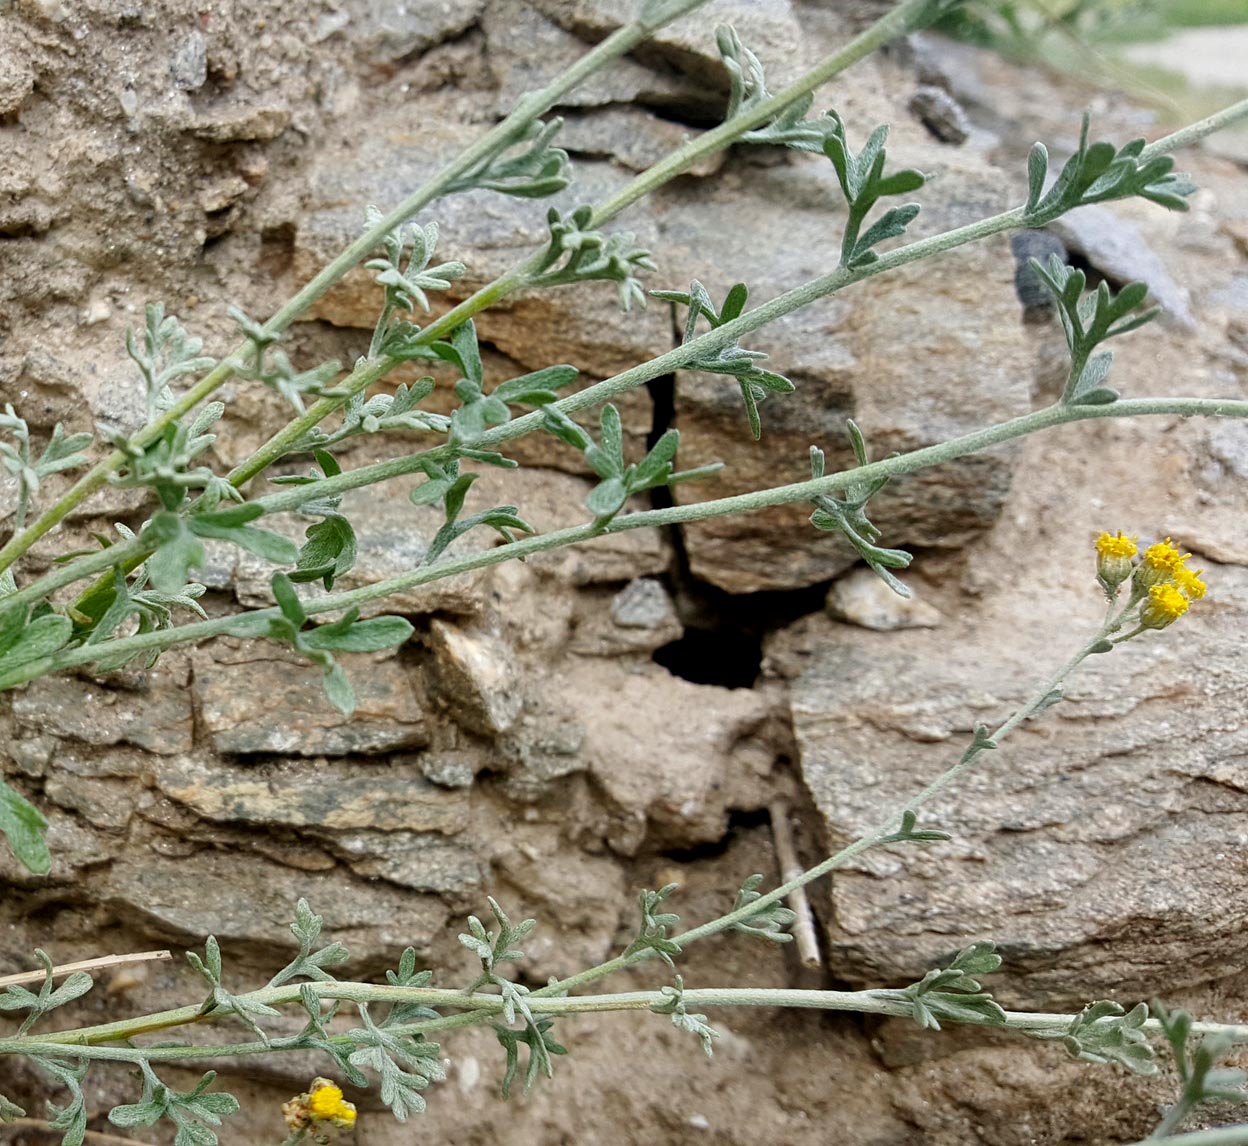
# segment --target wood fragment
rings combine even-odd
[[[801,964],[809,968],[820,967],[821,961],[813,913],[804,887],[799,887],[787,897],[788,906],[797,916],[790,929]],[[802,874],[804,868],[797,855],[789,818],[789,808],[785,803],[777,801],[768,806],[775,850],[779,865],[781,882],[786,883]]]
[[[53,978],[60,978],[78,971],[88,972],[108,969],[119,966],[156,961],[168,961],[172,959],[172,953],[167,949],[107,956],[52,967]],[[21,985],[43,982],[48,972],[42,969],[33,971],[23,972],[0,977],[0,988],[10,985]]]

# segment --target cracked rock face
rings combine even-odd
[[[803,859],[814,861],[894,809],[960,751],[974,722],[1000,720],[1096,612],[1095,588],[1076,554],[1102,528],[1173,535],[1207,565],[1212,599],[1164,635],[1099,659],[1066,695],[928,812],[955,840],[925,851],[878,851],[814,898],[831,975],[865,986],[918,979],[960,945],[991,937],[1001,945],[1003,999],[1044,1007],[1099,995],[1166,997],[1206,1014],[1243,997],[1247,829],[1242,633],[1248,452],[1238,427],[1178,422],[1080,427],[895,481],[873,504],[884,544],[913,547],[912,578],[925,611],[905,613],[865,583],[852,552],[808,525],[808,505],[662,533],[633,530],[401,593],[370,612],[395,611],[413,623],[413,639],[394,655],[343,657],[360,702],[350,721],[324,703],[317,670],[272,645],[229,639],[98,680],[64,675],[0,697],[0,771],[49,819],[53,871],[33,878],[0,850],[0,975],[27,965],[32,948],[82,958],[218,934],[240,981],[263,981],[293,947],[288,927],[295,901],[306,896],[353,953],[350,973],[378,977],[410,943],[442,983],[471,982],[456,935],[487,894],[541,922],[527,947],[526,975],[566,975],[618,952],[633,930],[641,886],[680,885],[688,922],[719,914],[750,874],[777,866],[763,810],[781,798],[794,808]],[[267,315],[359,232],[369,202],[388,208],[627,15],[601,0],[326,0],[306,11],[269,1],[141,5],[17,0],[0,19],[0,398],[15,396],[38,435],[100,422],[133,428],[144,399],[123,349],[144,302],[163,298],[215,354],[238,339],[226,305]],[[726,1020],[713,1064],[689,1070],[690,1047],[667,1023],[618,1034],[588,1019],[573,1037],[565,1077],[518,1109],[492,1101],[492,1032],[449,1045],[452,1081],[431,1100],[427,1134],[543,1144],[574,1126],[585,1142],[1065,1142],[1072,1124],[1089,1138],[1135,1140],[1150,1128],[1157,1096],[1141,1084],[1095,1076],[1048,1048],[789,1017]],[[764,441],[751,442],[733,380],[682,371],[619,398],[629,460],[674,424],[682,432],[680,467],[724,461],[714,479],[677,488],[675,497],[702,500],[806,475],[809,446],[847,465],[846,417],[861,425],[875,456],[914,449],[1026,411],[1062,335],[1043,321],[1023,328],[1005,238],[947,254],[921,269],[867,280],[744,341],[793,378],[797,392],[763,405]],[[912,63],[867,61],[837,80],[833,99],[859,144],[873,124],[889,122],[891,158],[932,175],[915,237],[985,216],[1022,199],[1025,146],[1071,137],[1092,95],[931,40]],[[564,211],[626,187],[637,171],[723,113],[728,80],[713,45],[714,22],[732,19],[777,86],[880,10],[877,0],[717,0],[567,98],[562,142],[578,181],[553,202]],[[760,303],[836,265],[843,217],[823,159],[747,149],[707,159],[610,228],[657,252],[655,287],[682,289],[696,276],[716,297],[743,280]],[[1234,393],[1248,380],[1241,172],[1196,153],[1197,180],[1208,186],[1183,232],[1151,209],[1114,211],[1078,249],[1109,278],[1145,269],[1181,318],[1189,295],[1198,330],[1141,331],[1119,353],[1114,379],[1133,393]],[[610,287],[512,296],[478,320],[488,384],[562,361],[588,385],[673,348],[682,317],[658,302],[623,316]],[[440,254],[469,264],[448,296],[433,295],[436,314],[510,266],[544,238],[546,205],[475,192],[442,199],[420,217],[441,225]],[[540,532],[586,522],[593,479],[583,457],[542,434],[508,446],[518,471],[485,469],[465,510],[512,503]],[[421,566],[442,518],[411,504],[413,478],[346,496],[360,558],[337,588],[377,583]],[[379,292],[354,273],[283,340],[300,367],[365,351]],[[693,683],[654,663],[654,651],[707,630],[733,655],[763,634],[768,658],[753,689]],[[689,982],[785,985],[784,954],[736,940],[689,951]],[[216,612],[271,605],[270,568],[246,553],[210,545],[205,604]],[[228,468],[288,417],[282,398],[234,382],[214,461]],[[33,551],[30,573],[147,510],[131,490],[106,490]],[[108,982],[81,1011],[159,1009],[203,996],[184,967]],[[269,1141],[276,1100],[324,1064],[285,1062],[230,1083],[254,1098],[238,1141]],[[960,146],[934,137],[920,89],[954,98],[971,123]],[[375,463],[423,444],[417,436],[345,442],[343,467]],[[1138,111],[1107,106],[1105,134],[1138,135]],[[134,1099],[121,1073],[98,1084],[99,1106]],[[411,1140],[367,1109],[369,1142]],[[7,530],[17,492],[0,477],[0,531]],[[474,531],[449,556],[483,553],[496,543]],[[42,1101],[44,1081],[20,1074],[17,1098]],[[308,520],[265,523],[299,542]],[[452,408],[446,373],[426,405]]]

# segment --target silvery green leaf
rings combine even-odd
[[[4,835],[16,858],[27,870],[36,875],[45,875],[50,871],[51,861],[45,835],[48,825],[41,812],[0,779],[0,834]]]

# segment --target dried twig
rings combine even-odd
[[[85,1133],[85,1143],[96,1143],[102,1146],[147,1146],[141,1140],[88,1129]],[[7,1127],[12,1127],[43,1132],[60,1137],[64,1131],[54,1129],[48,1122],[39,1119],[18,1117],[0,1126],[0,1133]]]
[[[74,972],[81,971],[91,972],[123,965],[156,961],[168,961],[172,959],[172,954],[168,949],[107,956],[52,967],[53,978],[59,978]],[[10,985],[21,985],[44,981],[47,972],[41,969],[36,971],[22,972],[0,977],[0,988]]]
[[[787,898],[788,905],[797,916],[791,928],[799,958],[803,966],[812,968],[820,966],[821,962],[813,914],[804,887],[797,887]],[[779,864],[782,883],[786,883],[801,875],[804,869],[797,855],[789,820],[789,809],[782,801],[769,805],[774,846]]]

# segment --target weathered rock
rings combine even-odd
[[[747,793],[769,772],[773,758],[752,755],[751,738],[763,724],[771,708],[770,699],[760,693],[691,684],[654,665],[625,666],[613,660],[573,660],[561,683],[552,682],[551,686],[572,704],[587,733],[581,753],[613,816],[607,839],[614,850],[632,855],[648,836],[683,846],[719,839],[724,831],[728,809],[749,804]]]
[[[486,735],[495,735],[511,728],[524,707],[524,696],[514,652],[496,633],[481,627],[469,629],[436,618],[431,624],[429,632],[438,691],[457,723]]]
[[[398,4],[385,0],[342,0],[333,7],[340,9],[347,18],[342,25],[362,55],[370,61],[391,64],[464,32],[476,22],[486,5],[484,0],[406,0]]]
[[[256,945],[270,953],[293,951],[294,945],[289,929],[298,898],[307,898],[315,911],[325,916],[324,942],[343,941],[357,960],[395,959],[408,944],[425,952],[444,927],[448,911],[435,896],[415,895],[409,890],[375,884],[366,885],[343,871],[306,872],[252,858],[221,852],[199,852],[172,863],[153,864],[147,856],[129,856],[113,865],[97,888],[103,904],[120,919],[142,926],[147,933],[198,944],[204,935],[213,934],[221,941]],[[246,870],[246,894],[240,894],[240,874]]]
[[[525,93],[539,89],[586,53],[586,43],[523,0],[491,0],[482,14],[482,26],[488,48],[489,66],[498,85],[496,108],[499,114],[507,114]],[[626,56],[609,68],[598,71],[564,97],[560,107],[626,105],[638,99],[651,106],[706,107],[706,96],[682,77],[647,67]]]
[[[826,605],[829,614],[834,618],[866,628],[884,631],[906,628],[930,628],[941,624],[941,614],[932,606],[916,597],[904,598],[892,590],[879,576],[869,569],[859,569],[837,579],[829,590]]]
[[[35,733],[50,734],[92,745],[132,744],[162,756],[190,750],[193,736],[193,721],[186,660],[176,655],[160,662],[149,672],[141,675],[138,687],[128,689],[108,688],[63,676],[48,677],[32,683],[14,697],[13,712],[19,726]]]
[[[1240,969],[1248,955],[1241,938],[1248,901],[1234,856],[1248,824],[1248,776],[1239,762],[1246,751],[1243,724],[1235,718],[1246,681],[1238,625],[1248,601],[1248,575],[1239,569],[1218,569],[1218,612],[1185,618],[1185,632],[1144,637],[1082,667],[1068,685],[1065,700],[987,755],[972,773],[925,808],[920,822],[953,832],[951,843],[874,851],[834,879],[827,922],[833,972],[854,981],[911,981],[973,939],[991,938],[1006,952],[1012,999],[1043,1008],[1071,998],[1071,983],[1086,997],[1162,995]],[[832,630],[806,634],[813,661],[791,688],[802,773],[836,847],[879,824],[958,758],[978,721],[995,727],[1057,666],[1037,663],[1041,631],[1029,635],[1014,616],[997,614],[979,626],[974,644],[918,631],[846,641]],[[1052,650],[1045,657],[1059,663],[1067,654]],[[1084,604],[1089,629],[1096,605]]]
[[[168,761],[154,773],[156,785],[167,796],[193,810],[198,816],[215,821],[339,829],[456,833],[466,828],[468,820],[467,793],[463,790],[450,790],[434,785],[409,766],[390,764],[385,766],[290,762],[239,768],[194,756]]]
[[[304,661],[276,657],[268,647],[245,644],[235,650],[222,643],[195,653],[194,697],[202,725],[216,751],[228,754],[292,754],[306,756],[372,753],[422,745],[427,741],[425,718],[417,702],[412,683],[398,660],[346,655],[339,658],[355,688],[357,705],[354,717],[346,718],[327,701],[321,684],[322,670]]]
[[[347,833],[337,833],[327,841],[331,849],[347,863],[355,874],[372,879],[379,878],[422,892],[438,892],[459,895],[479,890],[482,882],[482,867],[477,853],[466,843],[450,841],[429,832],[391,832],[359,831]]]
[[[847,416],[859,423],[874,456],[920,448],[1024,412],[1028,399],[1022,375],[1029,359],[1010,285],[1013,267],[1004,238],[875,277],[792,314],[742,341],[744,346],[772,354],[767,366],[791,377],[798,392],[770,397],[761,407],[763,442],[751,444],[737,384],[730,377],[679,374],[675,421],[681,432],[680,468],[724,460],[727,468],[708,480],[676,486],[677,501],[701,501],[809,478],[808,447],[818,445],[828,453],[828,472],[854,465],[844,427]],[[676,210],[668,216],[668,252],[687,245],[682,261],[718,301],[740,277],[763,299],[825,273],[837,262],[844,209],[830,163],[802,156],[792,166],[752,171],[739,189],[722,180],[708,193],[700,192],[696,232]],[[808,523],[811,505],[791,505],[744,517],[717,518],[683,527],[693,573],[733,593],[803,587],[832,577],[856,561],[855,552],[837,536],[817,533]],[[994,450],[896,480],[872,501],[871,514],[888,546],[960,547],[994,521],[1010,481],[1010,454]],[[919,166],[934,177],[911,235],[916,239],[997,211],[1011,193],[1000,175],[981,158],[902,135],[893,163]],[[770,251],[767,261],[742,262],[742,235],[754,249]]]
[[[932,85],[921,85],[910,99],[909,109],[937,139],[944,143],[959,144],[965,142],[972,130],[964,110],[951,95],[942,88]]]
[[[189,33],[172,58],[170,65],[170,73],[176,87],[188,91],[195,90],[203,86],[207,78],[207,43],[202,33],[196,29]]]
[[[611,656],[626,653],[648,653],[680,638],[684,630],[671,599],[661,582],[652,578],[638,578],[609,600],[588,598],[578,621],[571,645],[571,651],[583,655]]]
[[[48,799],[68,810],[76,812],[92,826],[108,831],[120,831],[126,827],[135,809],[135,785],[120,780],[96,779],[58,774],[50,777],[45,784],[44,792]]]

